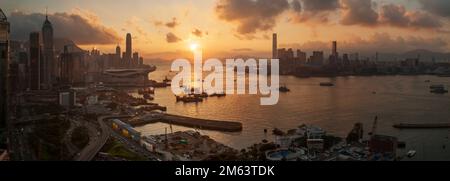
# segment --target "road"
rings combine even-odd
[[[127,115],[110,115],[106,116],[102,116],[98,117],[97,121],[98,121],[101,128],[101,135],[97,138],[99,139],[90,140],[88,144],[79,154],[79,155],[75,156],[74,160],[79,161],[88,161],[92,160],[95,156],[101,149],[107,141],[111,135],[111,130],[108,126],[104,121],[109,119],[122,118],[130,117]]]

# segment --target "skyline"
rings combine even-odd
[[[125,42],[124,34],[130,32],[133,36],[134,51],[142,52],[145,58],[156,58],[171,59],[189,54],[189,44],[194,42],[200,44],[206,54],[219,56],[242,55],[271,56],[271,36],[275,31],[278,35],[279,48],[294,48],[309,52],[313,50],[324,50],[327,54],[331,50],[330,41],[338,41],[340,52],[361,52],[361,54],[379,52],[403,52],[416,49],[428,49],[432,51],[448,52],[449,48],[446,28],[449,28],[449,15],[438,7],[449,7],[450,3],[440,0],[427,1],[417,0],[410,1],[366,0],[361,1],[343,0],[310,1],[306,0],[279,0],[274,4],[269,0],[248,1],[220,0],[196,2],[192,1],[133,1],[133,3],[113,2],[107,3],[100,1],[85,3],[81,1],[76,2],[40,1],[8,1],[0,0],[4,10],[11,22],[12,40],[25,40],[29,32],[37,30],[45,19],[45,8],[48,7],[49,18],[55,27],[55,37],[70,38],[87,51],[95,47],[106,53],[114,53],[117,44],[124,48]],[[368,13],[360,14],[355,8],[366,8]],[[42,6],[42,12],[38,11],[39,6]],[[243,11],[242,7],[252,11]],[[82,31],[76,31],[81,27]]]

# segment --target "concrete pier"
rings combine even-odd
[[[168,114],[162,114],[159,116],[149,117],[138,119],[133,119],[128,121],[129,124],[134,127],[143,125],[151,123],[160,122],[176,125],[207,130],[223,131],[228,132],[238,132],[242,131],[242,123],[238,122],[226,121],[222,121],[202,119],[188,117]]]

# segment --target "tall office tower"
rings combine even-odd
[[[139,60],[139,65],[143,65],[144,63],[143,57],[140,57]]]
[[[297,56],[296,54],[297,58],[297,64],[305,64],[307,59],[307,57],[306,52],[302,52],[301,50],[297,50]]]
[[[40,36],[39,32],[32,32],[31,34],[30,32],[29,45],[29,73],[28,75],[30,76],[28,80],[30,81],[29,84],[29,88],[32,90],[40,90],[40,84],[41,86],[40,77],[40,68],[41,61],[40,40]]]
[[[126,38],[126,55],[125,60],[126,58],[129,62],[131,60],[132,56],[132,38],[130,33],[127,33]]]
[[[60,65],[61,69],[60,76],[62,85],[63,84],[70,84],[71,82],[70,78],[72,74],[71,63],[71,56],[68,49],[68,46],[64,46],[64,50],[62,54],[60,56]]]
[[[337,50],[337,41],[333,41],[332,44],[332,54],[336,59],[338,55]]]
[[[51,22],[48,20],[48,16],[46,14],[46,18],[43,25],[42,29],[43,51],[43,60],[41,66],[43,67],[42,70],[41,75],[42,79],[41,82],[45,87],[45,89],[50,89],[54,80],[55,80],[57,72],[55,70],[56,65],[55,67],[56,62],[54,60],[54,53],[53,34],[53,30]]]
[[[7,94],[8,96],[7,84],[8,86],[7,76],[9,60],[9,41],[10,25],[8,21],[6,16],[0,8],[0,117],[0,129],[2,129],[6,128],[7,121],[8,105]]]
[[[116,50],[116,55],[119,59],[121,56],[121,49],[119,45],[117,45]]]
[[[311,64],[317,66],[321,66],[323,65],[324,55],[322,51],[313,51],[313,55],[310,58]]]
[[[275,33],[273,33],[273,37],[272,42],[273,40],[272,44],[273,42],[272,51],[272,58],[274,59],[278,58],[277,52],[278,54],[277,41],[277,34]]]
[[[138,65],[139,63],[139,53],[138,52],[134,52],[133,55],[133,59],[132,63],[133,61],[132,65]]]

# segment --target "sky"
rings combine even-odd
[[[331,50],[331,41],[338,41],[338,51],[350,53],[373,54],[377,52],[395,53],[418,49],[426,49],[434,51],[449,52],[450,30],[450,0],[444,0],[126,0],[5,0],[0,0],[0,6],[7,15],[11,23],[12,39],[27,40],[30,31],[39,31],[45,18],[46,9],[48,9],[49,19],[53,24],[56,37],[69,38],[85,49],[99,48],[103,53],[113,53],[117,44],[124,50],[125,33],[130,32],[133,37],[133,50],[139,52],[146,58],[173,59],[189,55],[189,44],[198,43],[207,57],[221,57],[245,55],[250,56],[271,56],[272,34],[277,32],[279,47],[301,49],[306,52],[321,50],[328,54]]]

